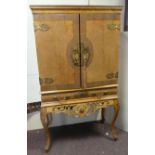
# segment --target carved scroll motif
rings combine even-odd
[[[84,117],[88,116],[93,113],[94,113],[98,110],[102,108],[107,108],[105,107],[110,106],[114,104],[114,100],[109,100],[107,101],[98,102],[84,103],[77,104],[65,105],[61,105],[49,107],[47,109],[48,113],[52,112],[53,113],[61,113],[61,112],[66,114],[69,115],[76,117]]]

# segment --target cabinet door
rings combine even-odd
[[[117,83],[118,73],[118,60],[119,42],[120,16],[119,14],[107,13],[101,14],[95,13],[93,14],[82,14],[81,13],[80,18],[81,50],[82,66],[82,83],[83,87],[89,87],[105,85],[113,84]]]
[[[48,14],[44,13],[42,14],[34,14],[34,25],[36,41],[37,51],[38,64],[39,68],[39,72],[41,88],[42,91],[56,90],[63,89],[80,88],[80,67],[73,60],[73,52],[75,52],[79,51],[79,15],[77,14]]]

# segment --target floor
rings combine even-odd
[[[52,134],[53,142],[52,147],[48,153],[45,153],[43,149],[44,141],[44,131],[42,130],[28,131],[27,138],[27,143],[28,141],[27,148],[27,155],[127,155],[128,153],[128,133],[118,129],[118,133],[119,139],[116,141],[111,140],[110,127],[108,124],[94,123],[83,123],[85,124],[72,125],[61,127],[57,127],[50,129],[53,135]]]

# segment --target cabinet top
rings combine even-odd
[[[97,12],[95,11],[99,12],[106,11],[110,12],[112,11],[116,11],[120,12],[122,10],[122,6],[61,6],[45,5],[30,5],[30,9],[31,8],[33,13],[51,13],[49,12],[53,13],[66,12],[73,12],[71,13],[78,12],[92,12],[94,11]]]

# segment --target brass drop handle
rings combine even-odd
[[[90,54],[88,46],[87,48],[82,42],[81,44],[81,48],[82,62],[85,64],[83,65],[87,65],[89,60]]]
[[[120,24],[108,24],[107,27],[109,30],[120,30]]]
[[[74,65],[76,66],[80,66],[80,51],[78,49],[74,48],[72,51],[72,60]]]

